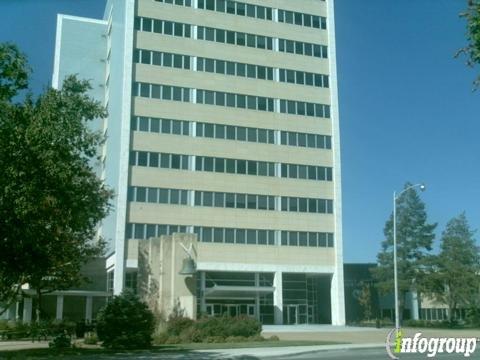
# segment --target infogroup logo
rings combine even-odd
[[[440,353],[444,353],[453,354],[451,353],[461,354],[465,357],[470,357],[476,350],[477,343],[480,339],[474,338],[430,337],[431,338],[422,337],[422,333],[418,332],[412,337],[404,337],[403,333],[401,329],[393,329],[387,334],[386,345],[387,353],[391,359],[398,360],[400,355],[404,353],[411,353],[426,354],[427,357],[431,358]]]

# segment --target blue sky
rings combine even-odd
[[[480,227],[480,101],[480,91],[472,93],[472,81],[476,75],[475,70],[466,68],[462,59],[453,59],[455,52],[465,44],[465,23],[458,15],[465,7],[467,0],[336,0],[337,49],[342,147],[344,246],[345,262],[375,261],[383,235],[383,227],[391,211],[393,190],[401,190],[406,181],[427,183],[427,191],[421,195],[427,206],[430,221],[439,223],[439,235],[447,220],[465,210],[473,228]],[[0,0],[0,41],[14,41],[27,54],[34,72],[31,83],[34,92],[38,92],[51,83],[56,21],[56,13],[100,18],[103,14],[104,1],[97,0]]]

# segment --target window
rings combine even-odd
[[[243,33],[237,32],[236,35],[236,44],[240,46],[245,46],[245,34]]]

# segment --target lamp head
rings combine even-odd
[[[425,184],[422,183],[420,186],[420,190],[422,191],[425,191],[426,187]]]

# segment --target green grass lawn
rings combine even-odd
[[[185,351],[222,349],[245,348],[276,347],[301,346],[326,345],[341,344],[337,342],[313,341],[267,341],[262,342],[224,343],[200,343],[180,344],[155,346],[148,350],[139,350],[135,351],[129,350],[122,351],[116,350],[109,350],[98,347],[94,348],[81,348],[69,349],[61,351],[47,348],[43,349],[12,350],[8,351],[0,351],[0,359],[34,359],[36,358],[43,359],[66,358],[86,356],[104,355],[122,353],[127,353],[132,354],[132,358],[137,354]]]

